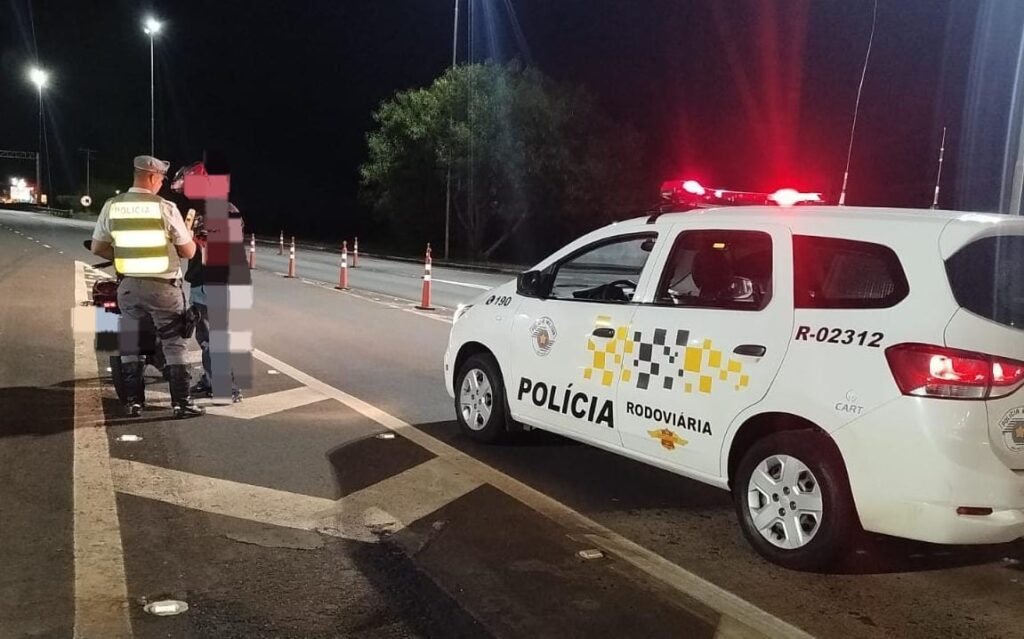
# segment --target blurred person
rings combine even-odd
[[[184,277],[190,286],[190,303],[196,310],[197,321],[195,338],[199,345],[202,353],[203,376],[189,391],[194,395],[200,397],[213,397],[210,318],[206,287],[206,268],[209,232],[206,225],[205,200],[190,200],[184,193],[184,183],[187,175],[204,176],[208,175],[205,165],[201,160],[180,168],[176,173],[170,185],[173,196],[182,206],[196,211],[195,232],[198,249],[198,254],[189,260]],[[242,394],[231,371],[231,393],[232,401],[236,403],[242,401]],[[240,213],[234,205],[227,202],[229,217],[240,217]]]

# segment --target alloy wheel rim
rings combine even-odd
[[[800,459],[787,455],[772,455],[758,463],[748,481],[747,496],[747,506],[754,528],[772,545],[785,550],[795,550],[806,546],[819,531],[823,520],[823,504],[820,486],[813,472]]]
[[[478,431],[483,429],[487,424],[493,411],[493,390],[487,374],[480,369],[474,368],[465,375],[460,390],[460,413],[465,423],[471,430]]]

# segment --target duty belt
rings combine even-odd
[[[154,277],[132,276],[127,276],[125,278],[163,283],[172,286],[177,287],[181,286],[181,278],[164,278]]]

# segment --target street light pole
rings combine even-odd
[[[86,161],[86,182],[85,195],[91,196],[90,164],[91,157],[96,151],[88,148],[81,148],[80,151],[85,155]]]
[[[29,70],[28,76],[30,80],[37,88],[38,100],[39,123],[38,142],[38,151],[36,159],[36,197],[37,205],[40,201],[42,192],[41,175],[41,160],[43,152],[43,130],[44,125],[42,91],[48,82],[49,74],[45,71],[37,67],[34,67]]]
[[[151,86],[151,155],[155,155],[155,92],[154,69],[154,38],[152,34],[150,34],[150,64]]]
[[[144,23],[144,32],[149,36],[150,42],[150,63],[151,95],[151,137],[150,154],[155,156],[155,82],[154,59],[154,43],[155,37],[159,32],[162,27],[162,23],[152,17],[147,17]]]
[[[38,133],[38,149],[36,167],[36,200],[38,205],[42,193],[41,174],[41,159],[43,152],[43,113],[42,90],[42,83],[37,84],[38,98],[38,112],[39,116]]]
[[[444,257],[446,260],[449,258],[450,232],[451,196],[451,158],[449,158],[449,165],[446,178],[446,197],[445,220]],[[459,0],[454,0],[454,7],[453,38],[451,69],[454,69],[457,61],[457,48],[459,5]]]

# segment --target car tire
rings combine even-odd
[[[455,382],[455,408],[460,428],[465,435],[476,441],[489,444],[501,442],[508,434],[509,415],[504,386],[499,367],[493,356],[486,354],[477,354],[467,358],[458,371]]]
[[[848,554],[860,528],[844,464],[833,442],[825,434],[808,429],[774,433],[757,441],[746,451],[738,465],[732,488],[733,498],[741,528],[748,542],[766,559],[785,568],[807,571],[828,570]]]

